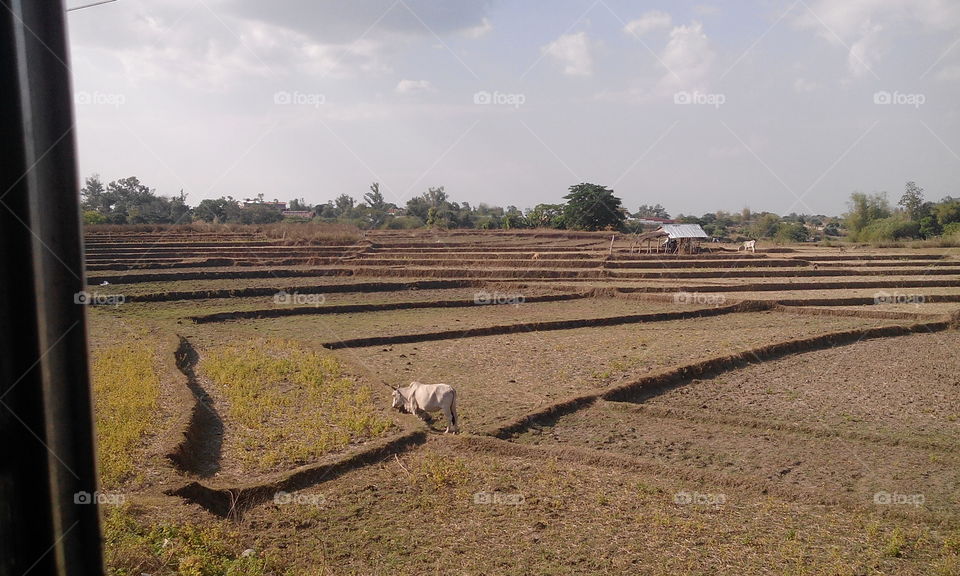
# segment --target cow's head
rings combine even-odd
[[[392,394],[392,408],[393,408],[401,412],[407,412],[405,405],[406,403],[405,399],[401,393],[398,388],[394,388]]]

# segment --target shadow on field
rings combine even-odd
[[[220,468],[224,428],[222,420],[210,397],[199,383],[194,370],[198,360],[197,352],[186,338],[179,336],[180,343],[175,353],[176,367],[187,377],[187,385],[195,399],[189,423],[184,433],[184,438],[168,456],[171,461],[179,471],[193,474],[202,477],[212,477]]]
[[[389,439],[372,442],[362,450],[329,463],[308,465],[255,484],[228,488],[209,487],[198,482],[192,482],[179,488],[166,491],[168,495],[177,496],[197,504],[212,513],[225,518],[240,519],[246,511],[255,506],[271,501],[276,504],[286,502],[281,498],[290,497],[290,493],[333,479],[358,468],[372,464],[426,442],[429,434],[423,430],[412,430]]]

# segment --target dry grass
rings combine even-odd
[[[343,376],[341,364],[331,355],[310,351],[290,340],[268,339],[221,347],[208,352],[201,361],[201,371],[226,399],[229,426],[236,433],[233,439],[240,449],[238,457],[249,468],[267,470],[310,462],[330,452],[344,448],[351,443],[382,436],[392,425],[374,406],[370,389]]]
[[[362,240],[363,234],[359,228],[351,225],[311,222],[298,223],[282,222],[273,224],[254,226],[254,231],[261,233],[268,238],[279,239],[283,244],[293,245],[350,244]]]
[[[154,369],[154,355],[150,348],[140,342],[98,350],[94,354],[91,371],[95,404],[95,423],[100,479],[104,487],[114,487],[135,476],[138,471],[135,465],[135,457],[145,436],[155,422],[160,390],[160,380]]]
[[[219,234],[244,234],[250,241],[258,238],[279,239],[286,245],[306,245],[349,244],[361,240],[363,235],[359,228],[351,225],[314,222],[282,222],[260,225],[196,223],[171,225],[155,224],[111,225],[88,225],[83,228],[85,233],[98,234],[129,235],[131,240],[135,240],[137,234],[168,234],[182,237],[186,235],[201,233],[214,235]]]
[[[175,321],[203,310],[240,309],[271,302],[265,298],[174,302],[91,310],[95,336],[109,349],[120,334],[108,321],[183,333],[200,349],[199,377],[224,420],[222,464],[214,484],[260,482],[307,461],[332,462],[334,450],[354,455],[377,443],[350,445],[387,433],[386,388],[364,389],[345,375],[361,373],[402,383],[413,379],[448,382],[458,387],[463,435],[433,437],[427,444],[324,477],[289,506],[266,500],[232,520],[222,520],[185,501],[131,489],[134,505],[109,511],[105,524],[108,563],[113,574],[412,574],[435,573],[494,574],[934,574],[960,576],[960,534],[956,522],[862,506],[871,480],[841,476],[860,472],[859,456],[881,475],[891,461],[912,465],[902,476],[927,492],[914,475],[933,470],[929,483],[946,487],[957,458],[915,448],[954,441],[955,401],[925,379],[914,383],[919,363],[906,361],[896,384],[868,389],[865,370],[854,365],[848,381],[833,381],[851,347],[790,358],[742,371],[720,392],[722,378],[703,379],[719,397],[693,394],[705,386],[696,382],[638,408],[581,412],[591,426],[575,426],[583,445],[530,446],[470,436],[587,390],[601,392],[647,376],[710,357],[825,332],[895,324],[887,320],[802,316],[767,311],[683,321],[493,336],[316,353],[309,350],[344,333],[371,336],[513,322],[610,315],[613,311],[673,304],[593,301],[549,305],[305,317],[199,325]],[[542,282],[539,286],[687,286],[775,284],[788,295],[873,296],[875,288],[853,288],[853,281],[883,282],[889,292],[904,271],[924,279],[925,265],[883,267],[883,276],[737,279],[730,270],[716,270],[711,278]],[[475,245],[477,249],[588,245],[605,252],[610,238],[563,239],[532,232],[516,235],[427,231],[410,234],[368,233],[369,238],[403,255],[422,246],[431,260],[438,246]],[[170,290],[353,283],[357,278],[272,278],[239,280],[211,279],[102,287],[132,294]],[[295,224],[244,228],[250,235],[232,240],[347,244],[334,229]],[[327,304],[429,299],[435,295],[424,292],[329,295]],[[677,491],[712,493],[721,489],[727,498],[727,506],[680,506],[674,500]],[[864,412],[879,426],[888,414],[924,426],[923,434],[892,426],[864,430]],[[240,227],[200,227],[170,233],[179,242],[207,231],[216,242]],[[949,378],[953,349],[943,346],[921,350]],[[824,371],[824,391],[794,387],[796,375]],[[826,486],[856,489],[833,505],[814,498]],[[477,493],[523,496],[521,505],[477,503]],[[941,502],[947,488],[931,487],[927,497],[955,511],[956,501]],[[838,250],[796,248],[798,256],[837,255]],[[838,399],[843,411],[813,410],[829,398]],[[904,408],[895,396],[912,386],[914,403]],[[785,415],[767,413],[775,401],[793,403]],[[876,355],[851,357],[851,363],[878,364]],[[865,256],[881,252],[847,247],[847,255]],[[882,489],[913,493],[914,486],[886,486]],[[929,288],[923,294],[953,293],[954,288]],[[819,432],[822,423],[835,427],[836,436]],[[500,292],[530,291],[505,285]],[[470,296],[471,288],[445,292]],[[811,420],[825,412],[837,418]],[[849,398],[861,388],[865,399]],[[500,265],[477,265],[481,272]],[[413,425],[413,416],[396,419]]]

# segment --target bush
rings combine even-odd
[[[960,239],[960,222],[953,222],[943,227],[943,237],[948,237]]]
[[[424,225],[423,221],[419,218],[415,216],[400,216],[390,219],[386,227],[391,230],[408,230],[420,228]]]
[[[870,223],[855,233],[851,233],[851,239],[858,242],[870,242],[891,241],[895,240],[917,238],[920,234],[920,224],[902,217],[895,216],[871,221]]]
[[[774,236],[775,240],[779,243],[804,242],[809,239],[809,232],[803,224],[796,222],[780,222],[777,227],[777,230]]]

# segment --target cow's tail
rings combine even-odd
[[[452,393],[451,410],[450,408],[451,416],[451,425],[455,428],[459,425],[457,413],[457,394],[456,389],[452,389]]]

